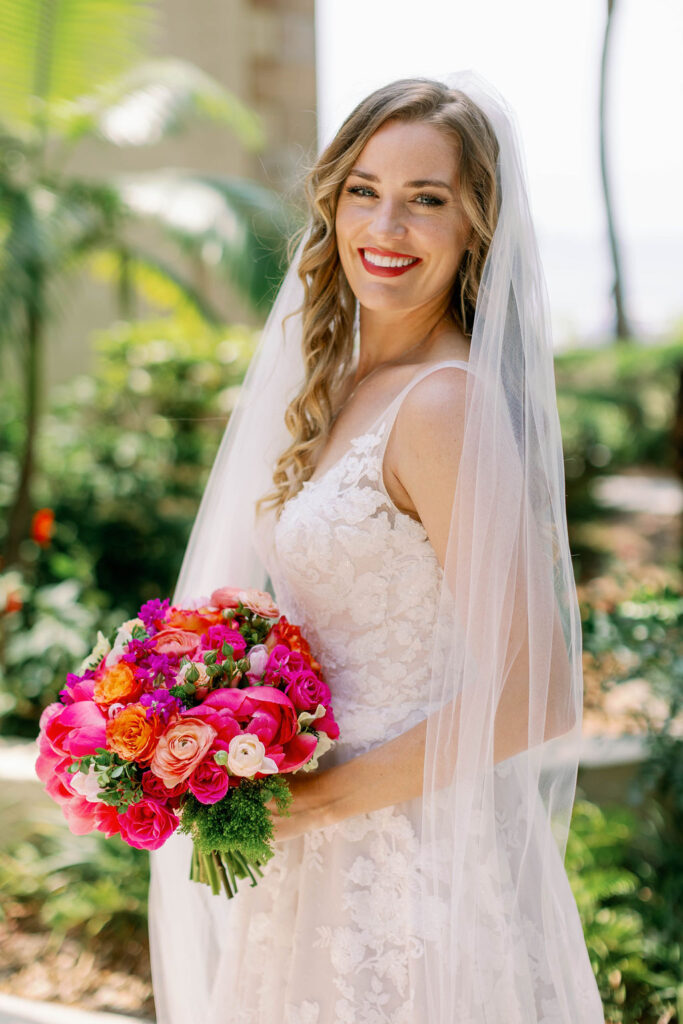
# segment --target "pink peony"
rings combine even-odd
[[[106,716],[95,703],[89,700],[75,702],[64,707],[59,713],[51,715],[43,732],[53,749],[58,753],[79,757],[95,753],[98,748],[104,748],[106,744]]]
[[[211,708],[224,711],[229,710],[240,725],[252,733],[259,736],[266,747],[287,743],[297,734],[298,726],[296,710],[288,696],[273,686],[258,686],[241,689],[221,688],[211,693],[203,703],[202,708]]]
[[[224,797],[228,790],[230,781],[228,773],[225,767],[215,763],[210,755],[206,760],[200,763],[189,778],[189,789],[202,804],[211,804],[215,803]]]
[[[191,653],[199,646],[200,636],[188,630],[171,628],[165,628],[156,633],[153,638],[154,649],[160,654],[164,654],[178,658]]]
[[[195,768],[204,758],[216,736],[216,730],[201,718],[191,716],[183,716],[171,725],[159,739],[150,766],[151,771],[161,779],[167,788],[171,789],[189,777]]]
[[[332,706],[328,705],[324,716],[313,723],[313,728],[320,732],[326,733],[330,739],[334,740],[338,739],[340,732],[339,727],[334,717]]]
[[[314,711],[320,703],[326,707],[332,698],[329,687],[316,676],[312,671],[305,669],[291,677],[285,691],[298,711]]]
[[[69,799],[60,802],[61,808],[71,832],[77,835],[87,834],[97,828],[96,808],[102,805],[88,801],[84,796],[73,796]]]
[[[125,812],[119,815],[119,825],[122,838],[131,846],[145,850],[155,850],[162,846],[173,833],[179,824],[179,818],[165,806],[149,798],[144,798],[136,803],[129,806]]]

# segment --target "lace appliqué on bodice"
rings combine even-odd
[[[422,524],[396,508],[383,483],[383,457],[393,418],[388,415],[373,430],[354,439],[346,453],[318,478],[305,483],[301,491],[286,503],[275,530],[278,565],[274,581],[281,609],[303,628],[332,688],[334,710],[341,729],[341,741],[358,752],[400,734],[429,712],[425,704],[434,625],[443,573]]]

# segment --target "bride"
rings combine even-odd
[[[604,1018],[562,858],[575,787],[581,708],[580,630],[565,523],[562,460],[544,284],[529,209],[514,114],[490,85],[471,71],[442,80],[402,79],[371,93],[349,116],[307,177],[309,215],[217,457],[183,564],[175,599],[194,599],[220,585],[271,588],[282,613],[302,627],[330,685],[341,737],[315,772],[290,775],[294,799],[289,817],[276,817],[276,850],[256,888],[243,887],[232,902],[189,880],[189,839],[178,836],[151,857],[150,930],[158,1024],[371,1024],[599,1024]]]

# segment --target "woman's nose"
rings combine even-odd
[[[375,208],[374,229],[377,235],[389,237],[401,237],[406,234],[406,229],[403,217],[403,211],[402,204],[397,201],[386,200],[379,203]]]

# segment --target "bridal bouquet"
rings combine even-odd
[[[312,770],[339,733],[330,702],[330,692],[299,628],[280,615],[268,593],[223,587],[197,608],[172,607],[169,601],[152,600],[141,607],[138,617],[123,624],[110,642],[100,633],[95,648],[41,717],[37,773],[51,797],[61,805],[71,831],[80,835],[97,828],[108,837],[118,833],[131,847],[158,850],[176,830],[190,835],[194,841],[190,877],[232,897],[237,891],[237,878],[250,878],[255,885],[261,867],[272,855],[273,823],[267,803],[273,799],[279,813],[285,813],[292,796],[284,776],[297,770]]]

